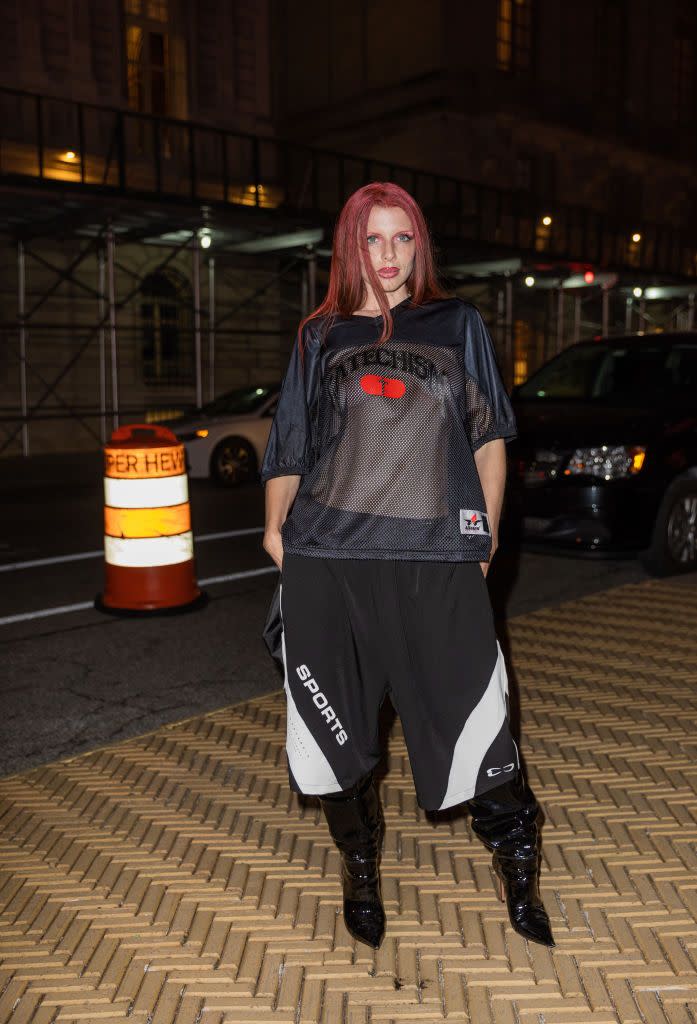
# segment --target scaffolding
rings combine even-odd
[[[276,362],[250,366],[267,384],[277,375],[299,317],[314,308],[329,266],[332,223],[347,194],[369,181],[388,180],[402,184],[423,207],[435,237],[446,285],[480,305],[492,330],[508,387],[564,346],[588,335],[693,327],[697,271],[697,242],[669,227],[654,224],[630,225],[591,209],[560,205],[542,207],[532,196],[354,156],[168,119],[4,89],[0,91],[0,229],[16,256],[16,315],[2,317],[4,348],[16,361],[17,397],[2,399],[6,437],[0,441],[0,453],[30,450],[30,423],[51,417],[71,417],[98,444],[126,417],[165,414],[172,402],[197,408],[220,391],[221,344],[236,358],[248,357],[249,339],[275,338]],[[164,254],[147,268],[161,282],[186,260],[189,314],[183,330],[191,340],[191,373],[162,401],[134,402],[123,382],[123,366],[134,364],[143,331],[127,323],[133,302],[143,302],[143,278],[121,260],[133,245]],[[65,285],[93,305],[90,323],[38,317]],[[78,402],[60,392],[72,371],[96,350],[95,402]],[[241,260],[254,261],[260,277],[227,305],[222,298],[224,271]],[[62,339],[64,362],[53,371],[33,355],[40,336]],[[40,250],[64,238],[79,249],[64,267]],[[268,327],[236,327],[236,319],[255,307],[274,323]],[[30,284],[37,267],[45,279],[32,302]],[[235,339],[247,339],[247,350],[234,347]],[[118,278],[129,278],[128,286],[119,288]]]

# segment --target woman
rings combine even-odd
[[[466,801],[475,832],[494,853],[493,867],[514,928],[527,938],[553,946],[549,921],[538,893],[539,843],[536,800],[522,777],[517,749],[508,727],[506,668],[495,633],[485,576],[496,546],[506,467],[505,440],[516,436],[515,419],[497,368],[491,340],[476,306],[448,295],[438,286],[427,225],[412,196],[393,183],[373,183],[351,194],[337,221],[327,297],[299,326],[260,472],[266,491],[265,549],[283,572],[264,632],[271,650],[275,631],[282,655],[287,703],[287,748],[291,789],[319,797],[332,835],[341,854],[345,923],[355,938],[379,947],[385,927],[378,872],[383,820],[371,773],[379,760],[378,711],[388,693],[402,722],[419,805],[435,811]]]

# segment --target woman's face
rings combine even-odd
[[[401,207],[390,207],[372,206],[367,223],[367,234],[364,244],[367,248],[367,257],[380,278],[384,291],[392,293],[404,288],[413,268],[415,255],[415,242],[411,219]],[[368,284],[365,271],[362,278]]]

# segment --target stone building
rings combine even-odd
[[[587,0],[583,3],[529,0],[405,0],[397,7],[382,0],[3,0],[0,45],[0,443],[3,454],[93,446],[116,419],[155,417],[237,386],[279,380],[298,318],[320,295],[327,274],[333,218],[345,196],[367,180],[398,180],[414,193],[430,218],[446,283],[478,303],[491,326],[508,383],[520,380],[562,345],[596,331],[692,323],[697,271],[696,98],[697,8],[687,0]]]

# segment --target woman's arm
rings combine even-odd
[[[480,562],[484,576],[488,573],[489,566],[498,545],[498,531],[506,480],[506,450],[505,441],[501,438],[496,438],[484,444],[473,453],[484,496],[492,541],[491,555],[488,562]]]
[[[272,558],[278,567],[282,570],[283,551],[282,540],[280,530],[288,514],[297,493],[301,479],[301,475],[285,475],[268,479],[265,485],[265,529],[262,546]]]

